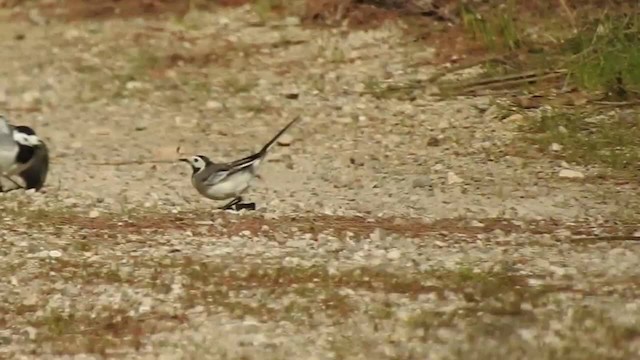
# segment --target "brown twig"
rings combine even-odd
[[[479,91],[484,90],[489,90],[508,87],[513,87],[527,83],[535,82],[559,77],[565,74],[566,70],[561,69],[544,72],[537,72],[533,71],[522,73],[482,79],[452,85],[448,87],[443,85],[445,91],[440,93],[446,94],[447,91],[454,93],[449,95],[473,95]]]
[[[573,242],[592,241],[640,241],[640,236],[624,235],[612,235],[610,236],[602,236],[586,237],[576,238],[572,238],[569,240]]]
[[[106,162],[90,163],[90,165],[103,166],[110,166],[131,165],[155,164],[158,163],[174,163],[178,161],[176,160],[128,160],[126,161],[118,161]]]
[[[37,112],[42,110],[42,108],[38,106],[33,106],[29,107],[5,107],[4,109],[8,112]]]
[[[551,76],[557,76],[566,73],[566,70],[553,70],[551,71],[530,71],[526,72],[493,77],[485,78],[480,79],[461,83],[460,86],[463,87],[471,87],[483,85],[491,85],[495,84],[498,85],[507,84],[515,81],[517,83],[521,81],[535,81],[539,79],[544,78]]]
[[[613,106],[617,107],[626,106],[640,105],[640,100],[624,101],[609,101],[597,100],[591,102],[596,105],[609,106]]]
[[[485,63],[496,61],[503,61],[504,54],[498,55],[491,55],[465,62],[461,62],[460,64],[454,65],[446,69],[437,72],[428,78],[428,81],[432,82],[437,80],[449,74],[453,73],[469,68]]]
[[[559,2],[561,6],[567,15],[568,18],[571,26],[573,28],[574,32],[577,31],[576,23],[574,14],[573,13],[569,7],[566,1],[567,0],[559,0]]]

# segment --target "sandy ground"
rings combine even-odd
[[[572,243],[573,236],[636,231],[631,224],[638,209],[634,185],[620,185],[595,176],[599,169],[517,156],[519,116],[509,116],[489,98],[436,99],[429,84],[399,94],[388,87],[424,82],[435,69],[424,65],[434,50],[408,40],[396,24],[370,31],[310,30],[289,19],[263,23],[248,7],[207,13],[191,12],[182,21],[138,19],[39,25],[8,21],[0,22],[0,107],[15,123],[31,124],[50,146],[52,162],[46,191],[35,195],[18,191],[0,197],[4,217],[1,229],[0,340],[0,355],[18,359],[42,358],[223,359],[629,359],[640,356],[637,245],[623,242]],[[176,161],[178,145],[184,154],[205,154],[215,160],[232,160],[256,150],[297,114],[304,118],[271,153],[247,198],[259,204],[256,213],[224,214],[214,209],[220,204],[200,197],[190,185],[190,167]],[[557,172],[567,166],[586,175],[586,179],[562,179]]]

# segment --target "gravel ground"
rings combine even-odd
[[[51,147],[52,163],[46,192],[36,194],[17,191],[0,196],[2,210],[0,284],[0,357],[45,359],[118,357],[130,359],[628,359],[640,357],[639,255],[637,244],[621,242],[573,242],[574,236],[633,232],[639,202],[628,194],[636,190],[633,184],[620,185],[598,176],[599,170],[517,155],[519,115],[508,116],[488,98],[436,99],[428,87],[401,93],[389,87],[426,80],[435,68],[423,65],[434,53],[423,44],[408,42],[397,24],[370,31],[309,30],[293,18],[263,23],[248,7],[207,13],[191,12],[181,21],[111,19],[104,22],[37,25],[11,21],[0,22],[0,105],[14,122],[32,125]],[[220,204],[200,197],[191,186],[189,166],[175,161],[177,146],[183,154],[205,154],[216,160],[232,160],[256,150],[297,114],[304,118],[274,149],[247,198],[259,204],[257,212],[232,214],[214,210]],[[586,175],[584,179],[560,178],[559,172],[568,168]]]

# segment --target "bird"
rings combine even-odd
[[[19,188],[40,190],[44,184],[48,170],[48,164],[49,160],[47,147],[31,127],[24,125],[19,125],[15,126],[10,124],[6,117],[0,114],[0,175],[12,182]],[[21,176],[26,186],[21,186],[10,177],[15,175]],[[0,183],[0,192],[5,190]]]
[[[283,128],[268,142],[257,152],[238,160],[226,163],[218,163],[203,155],[197,155],[186,158],[179,159],[179,161],[188,163],[192,169],[191,181],[196,190],[205,197],[214,200],[220,200],[233,199],[225,205],[218,208],[224,210],[235,210],[246,209],[255,210],[255,203],[242,204],[242,195],[250,186],[252,180],[258,176],[257,172],[260,165],[265,158],[271,146],[293,125],[301,119],[298,115]]]
[[[47,177],[49,165],[49,157],[48,148],[43,141],[36,149],[33,158],[29,166],[20,172],[18,175],[23,181],[25,185],[25,189],[34,189],[37,191],[41,190],[45,183]]]

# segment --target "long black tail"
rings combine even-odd
[[[227,165],[231,168],[239,168],[251,165],[251,164],[257,160],[265,157],[269,149],[278,138],[295,123],[300,120],[300,116],[298,116],[295,118],[281,130],[258,152],[241,159],[232,162]]]
[[[295,118],[282,129],[258,152],[258,154],[263,155],[267,152],[272,145],[276,142],[278,138],[284,134],[289,128],[301,119],[300,116],[296,116]]]

